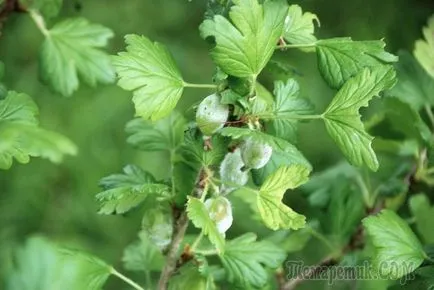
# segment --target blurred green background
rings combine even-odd
[[[69,99],[55,94],[38,81],[38,52],[43,38],[28,15],[21,13],[10,16],[4,26],[0,40],[0,60],[5,63],[6,73],[4,81],[9,89],[29,94],[40,107],[41,126],[64,134],[77,144],[80,153],[74,157],[67,157],[62,164],[56,165],[42,159],[32,159],[28,165],[14,164],[11,170],[0,172],[0,254],[3,259],[11,247],[37,232],[63,244],[79,246],[120,268],[122,252],[125,246],[135,239],[140,226],[140,213],[132,213],[126,216],[101,216],[96,214],[97,206],[93,198],[98,191],[98,182],[101,177],[121,171],[122,167],[130,163],[137,164],[150,171],[159,179],[167,175],[166,161],[157,155],[135,151],[126,144],[124,126],[134,115],[130,94],[113,85],[91,88],[84,85]],[[169,46],[187,82],[209,83],[214,69],[211,61],[207,54],[207,44],[199,37],[198,26],[202,21],[206,6],[206,0],[123,0],[91,0],[81,1],[65,0],[60,18],[82,16],[91,21],[111,28],[115,34],[108,49],[113,54],[124,49],[123,36],[129,33],[142,34]],[[414,41],[421,37],[421,29],[434,11],[434,2],[430,0],[306,0],[292,2],[301,5],[303,9],[317,14],[321,22],[317,35],[321,38],[341,36],[350,36],[357,40],[379,39],[384,37],[389,51],[396,52],[400,49],[412,50]],[[298,69],[302,94],[311,98],[320,110],[329,102],[333,94],[322,81],[317,71],[314,56],[296,51],[290,51],[276,55]],[[343,158],[326,133],[322,123],[312,123],[301,126],[299,147],[312,163],[317,171]],[[242,216],[244,210],[240,204],[235,213],[235,225],[229,232],[231,237],[247,231],[263,233],[264,229],[255,223],[237,221],[237,216]],[[179,105],[180,111],[188,108],[208,92],[204,91],[187,90]],[[123,289],[119,281],[111,279],[106,289]],[[0,271],[0,290],[2,278],[3,267]]]

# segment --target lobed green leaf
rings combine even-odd
[[[96,24],[92,24],[83,18],[75,18],[64,20],[56,24],[48,31],[40,53],[40,68],[42,80],[49,84],[53,90],[65,96],[69,96],[79,88],[79,75],[81,79],[91,86],[95,86],[98,82],[107,84],[114,82],[115,74],[109,56],[100,49],[106,46],[113,33],[109,28]]]
[[[182,77],[170,53],[165,47],[157,42],[153,43],[147,37],[130,34],[125,36],[125,41],[127,45],[126,52],[121,52],[116,56],[113,57],[113,64],[119,77],[118,85],[124,89],[129,91],[133,91],[133,100],[137,115],[146,119],[150,119],[154,121],[168,116],[175,107],[183,92],[184,84]]]
[[[326,110],[323,115],[327,131],[337,144],[350,163],[357,166],[367,165],[372,170],[377,171],[379,164],[376,155],[371,146],[372,138],[365,130],[362,122],[360,119],[359,109],[363,106],[367,106],[369,101],[383,90],[390,89],[395,83],[395,73],[392,67],[388,66],[378,66],[371,69],[366,68],[355,76],[346,82],[344,86],[340,89]]]

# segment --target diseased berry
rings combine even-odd
[[[257,142],[248,137],[240,147],[242,159],[247,168],[258,169],[264,167],[270,159],[272,154],[272,147],[265,143]]]
[[[160,250],[164,250],[170,243],[172,238],[173,232],[173,225],[172,216],[169,211],[165,211],[160,208],[155,208],[153,209],[147,210],[142,220],[142,227],[144,231],[148,234],[150,239]]]
[[[226,191],[233,189],[232,184],[241,186],[245,185],[248,181],[249,175],[248,177],[248,171],[241,170],[246,166],[242,160],[240,149],[237,148],[234,152],[227,153],[225,157],[220,166],[220,178],[223,184],[222,188]]]
[[[209,215],[212,220],[215,221],[218,230],[221,234],[225,234],[225,233],[231,226],[233,221],[232,210],[230,202],[226,197],[218,196],[220,197],[207,199],[204,203],[209,212]]]
[[[226,105],[220,103],[220,97],[216,94],[212,94],[204,99],[199,105],[197,109],[196,116],[196,121],[199,128],[205,136],[210,136],[218,130],[222,128],[227,120],[229,115],[229,107]]]

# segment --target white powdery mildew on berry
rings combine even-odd
[[[249,138],[244,141],[241,147],[241,156],[244,163],[248,168],[258,169],[263,167],[267,164],[271,157],[272,153],[272,147],[265,143],[257,142]]]
[[[245,165],[242,159],[240,150],[236,149],[233,153],[227,153],[225,157],[220,166],[220,178],[223,183],[222,190],[229,190],[233,189],[232,184],[241,186],[245,185],[248,181],[249,176],[247,171],[241,171]]]
[[[204,135],[209,136],[216,132],[218,130],[222,128],[227,120],[229,115],[229,107],[226,105],[220,103],[220,97],[216,94],[212,94],[204,99],[199,105],[196,114],[196,118],[197,124],[200,129]]]
[[[215,198],[211,198],[206,200],[204,204],[209,211],[210,218],[215,222],[218,230],[221,234],[225,234],[225,232],[229,229],[232,224],[233,220],[232,210],[231,205],[229,200],[223,197],[219,197]]]

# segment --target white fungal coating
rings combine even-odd
[[[223,187],[227,189],[231,189],[232,188],[231,184],[242,186],[248,182],[249,175],[248,177],[248,171],[243,171],[244,165],[245,165],[241,157],[241,152],[238,148],[233,152],[227,153],[225,157],[220,166],[220,176],[221,180],[224,185]]]
[[[204,99],[199,105],[196,114],[196,121],[200,129],[205,136],[210,136],[218,130],[222,128],[227,120],[229,115],[229,108],[227,105],[221,104],[220,97],[216,94],[212,94]]]
[[[173,232],[172,217],[170,213],[162,211],[159,209],[149,209],[146,213],[142,221],[142,227],[147,233],[151,241],[161,250],[165,249],[170,243],[172,239]]]
[[[221,234],[225,234],[225,232],[229,229],[232,224],[233,220],[232,210],[230,201],[224,197],[220,197],[207,199],[205,203],[206,208],[208,209],[210,218],[215,222],[218,230]]]
[[[272,154],[272,147],[265,143],[257,142],[248,137],[240,147],[241,151],[241,156],[244,163],[248,168],[257,169],[264,167],[270,159]]]

